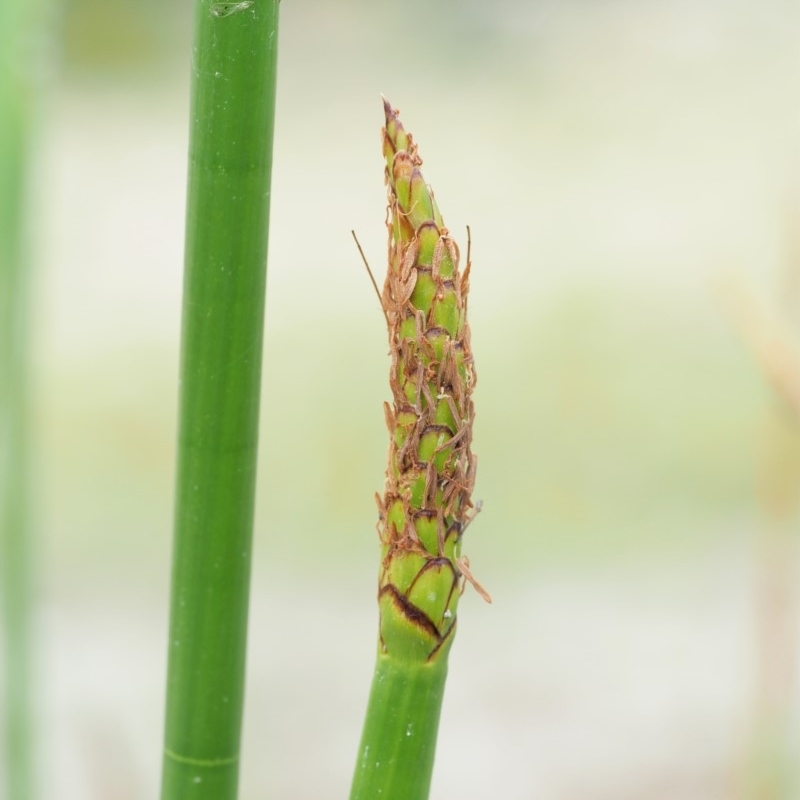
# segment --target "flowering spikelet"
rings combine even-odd
[[[380,514],[379,527],[383,558],[379,584],[381,651],[389,655],[416,661],[426,661],[446,654],[455,631],[457,603],[465,577],[474,583],[466,560],[460,557],[462,534],[473,512],[471,498],[477,462],[471,450],[473,415],[472,391],[476,381],[467,322],[467,297],[470,263],[459,272],[459,250],[443,222],[435,200],[419,169],[422,163],[411,135],[405,131],[394,109],[384,100],[386,124],[382,134],[389,202],[388,226],[388,273],[381,297],[389,328],[393,406],[385,405],[390,445],[384,496],[378,500]]]

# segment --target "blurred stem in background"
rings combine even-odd
[[[461,557],[462,535],[474,512],[471,499],[476,463],[471,447],[474,411],[471,396],[475,381],[467,316],[470,259],[460,272],[458,248],[445,227],[433,194],[422,177],[416,145],[386,101],[383,146],[389,195],[389,264],[382,302],[389,330],[393,407],[384,406],[391,443],[385,490],[380,507],[379,531],[382,555],[379,583],[379,643],[376,664],[351,792],[351,800],[424,800],[428,797],[450,649],[456,632],[456,611],[464,578],[471,578],[467,560]]]
[[[791,800],[797,796],[797,742],[792,735],[796,688],[797,637],[797,562],[800,551],[797,528],[800,505],[800,348],[798,344],[800,313],[800,241],[796,233],[800,209],[791,203],[786,228],[786,252],[779,288],[781,304],[773,308],[759,309],[752,292],[740,291],[733,307],[735,323],[775,393],[764,423],[759,470],[758,498],[761,515],[757,536],[757,575],[755,621],[756,679],[751,725],[740,790],[741,800]]]
[[[34,796],[32,653],[33,588],[32,549],[30,525],[30,465],[28,313],[29,309],[28,192],[33,103],[36,87],[33,53],[38,5],[27,0],[3,0],[0,4],[0,546],[2,599],[4,614],[5,690],[2,704],[5,728],[7,795],[10,800],[28,800]]]
[[[766,421],[760,474],[759,503],[762,513],[758,545],[758,574],[756,620],[757,668],[751,763],[746,796],[748,800],[790,800],[797,796],[797,742],[792,735],[794,710],[798,638],[797,634],[798,514],[800,507],[800,405],[792,401],[800,394],[800,352],[794,346],[792,359],[794,391],[789,395],[779,387]],[[791,203],[787,216],[784,241],[787,246],[779,283],[780,304],[774,316],[784,320],[785,342],[797,342],[800,318],[800,249],[797,232],[800,208]]]
[[[274,113],[279,0],[243,0],[239,2],[197,1],[195,10],[188,196],[180,380],[178,451],[162,799],[197,798],[229,800],[237,795],[254,503]]]

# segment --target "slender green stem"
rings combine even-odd
[[[196,3],[181,364],[177,476],[162,800],[229,800],[237,795],[255,482],[277,48],[278,0],[246,0],[237,3],[200,0]]]
[[[30,4],[17,0],[0,2],[0,547],[5,663],[4,719],[8,800],[28,800],[34,796],[32,693],[31,684],[32,656],[31,625],[33,616],[32,553],[29,519],[29,463],[28,292],[29,288],[26,214],[31,120],[32,64],[27,52],[34,26]]]
[[[420,173],[421,160],[411,135],[404,130],[395,111],[385,102],[384,152],[389,193],[389,263],[382,301],[389,329],[393,405],[385,407],[390,446],[385,491],[380,503],[379,527],[382,556],[378,592],[380,618],[378,658],[351,793],[351,800],[424,800],[428,797],[449,652],[455,635],[457,605],[465,580],[470,580],[489,599],[470,574],[468,561],[460,556],[462,535],[473,514],[471,498],[476,461],[471,449],[473,410],[471,395],[475,377],[466,315],[469,269],[459,270],[459,250],[445,227],[433,194]]]
[[[351,800],[424,798],[428,796],[432,773],[439,720],[447,671],[446,659],[442,659],[426,664],[401,661],[380,654],[377,660],[359,752]]]

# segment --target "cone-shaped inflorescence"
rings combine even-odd
[[[471,396],[475,381],[466,312],[469,264],[459,273],[459,250],[445,227],[433,195],[422,176],[416,146],[389,104],[384,101],[386,119],[383,140],[389,199],[389,265],[382,301],[389,329],[393,406],[385,405],[390,444],[385,492],[378,500],[382,557],[379,583],[380,637],[377,662],[350,796],[351,800],[427,800],[450,649],[455,634],[457,601],[466,578],[488,599],[469,573],[467,560],[460,556],[462,535],[474,511],[470,497],[475,477],[475,458],[471,451],[473,408]]]
[[[467,314],[467,294],[470,263],[459,272],[459,249],[445,226],[432,192],[420,172],[421,161],[411,135],[405,131],[394,109],[384,100],[386,120],[383,141],[389,199],[389,238],[388,271],[382,298],[389,329],[393,407],[384,406],[391,440],[384,498],[379,501],[379,528],[383,556],[379,588],[381,650],[390,656],[422,662],[446,655],[455,631],[460,579],[468,567],[460,557],[461,535],[471,515],[476,460],[471,451],[473,408],[471,397],[475,379]]]

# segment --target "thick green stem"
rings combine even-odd
[[[434,760],[437,733],[447,671],[446,661],[442,659],[425,664],[402,661],[379,654],[373,680],[360,748],[351,800],[406,800],[428,796]]]
[[[182,341],[177,476],[162,800],[229,800],[237,795],[256,464],[277,48],[278,0],[245,0],[236,3],[200,0],[196,4]]]

